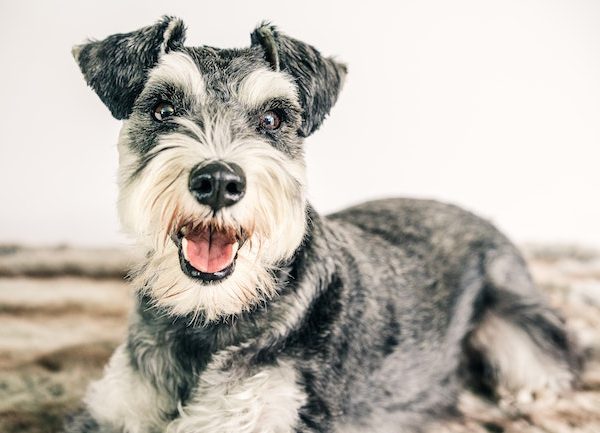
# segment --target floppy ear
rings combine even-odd
[[[89,86],[91,86],[116,119],[124,119],[130,116],[135,101],[141,92],[147,78],[148,72],[157,62],[161,55],[182,46],[185,38],[185,27],[181,19],[165,16],[155,24],[129,33],[111,35],[100,41],[91,41],[74,47],[72,52]]]
[[[313,133],[320,125],[336,101],[347,72],[347,66],[328,57],[322,56],[317,49],[310,45],[287,36],[281,33],[272,25],[264,24],[257,28],[251,35],[251,46],[260,46],[264,52],[265,57],[275,71],[283,70],[294,78],[298,86],[300,103],[303,109],[303,121],[299,131],[300,135],[306,137]]]

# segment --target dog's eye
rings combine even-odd
[[[259,123],[260,128],[264,130],[274,130],[278,129],[281,123],[281,118],[276,112],[272,111],[267,111],[260,116]]]
[[[154,118],[158,121],[163,121],[168,118],[174,115],[175,109],[173,105],[169,102],[165,101],[160,101],[155,107],[152,114]]]

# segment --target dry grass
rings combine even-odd
[[[5,247],[0,249],[0,433],[47,433],[59,431],[63,416],[78,406],[87,383],[100,375],[104,364],[114,348],[124,337],[126,330],[126,317],[131,305],[130,291],[122,278],[133,258],[121,251],[100,250],[46,249],[42,250]],[[520,433],[600,433],[600,256],[592,251],[560,247],[534,247],[527,250],[534,277],[549,296],[553,304],[562,311],[585,351],[587,362],[580,388],[558,400],[543,400],[524,405],[490,403],[466,392],[461,399],[463,419],[436,427],[435,432],[487,433],[491,432]]]

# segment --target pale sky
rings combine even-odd
[[[319,211],[329,212],[366,199],[388,196],[430,197],[457,203],[493,221],[517,242],[579,243],[600,248],[600,2],[592,0],[413,1],[365,2],[309,0],[292,2],[57,1],[0,1],[0,94],[4,98],[0,120],[0,243],[99,245],[120,245],[127,239],[120,233],[116,212],[117,135],[120,125],[85,83],[70,54],[71,46],[89,37],[99,38],[151,24],[163,14],[179,15],[188,25],[188,44],[227,47],[248,46],[250,32],[262,19],[269,19],[287,33],[349,63],[349,74],[343,94],[323,128],[307,140],[310,199]]]

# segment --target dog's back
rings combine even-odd
[[[363,424],[353,417],[369,413],[374,426],[397,425],[420,425],[425,419],[452,412],[456,394],[465,381],[487,391],[497,389],[500,394],[505,390],[533,392],[568,386],[574,361],[570,356],[568,340],[557,317],[547,308],[531,281],[523,260],[515,248],[493,225],[458,207],[429,200],[389,199],[365,203],[333,214],[323,219],[330,250],[340,265],[338,280],[315,308],[319,313],[326,312],[325,318],[316,323],[332,320],[319,331],[327,339],[319,344],[337,349],[319,354],[320,388],[329,390],[323,396],[329,406],[351,416],[345,422],[349,425]],[[529,353],[528,364],[512,368],[504,363],[506,343],[497,340],[521,335],[519,350]],[[495,339],[481,335],[487,323],[494,320],[502,322]]]

